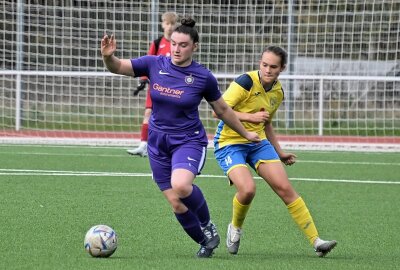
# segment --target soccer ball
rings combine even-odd
[[[85,250],[93,257],[109,257],[114,253],[117,248],[117,236],[114,230],[110,227],[106,225],[95,225],[88,230],[85,236],[84,243]]]

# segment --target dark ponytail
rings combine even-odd
[[[186,18],[181,19],[181,25],[180,25],[173,31],[176,32],[186,34],[190,36],[193,41],[193,43],[198,43],[199,41],[199,35],[197,31],[194,27],[196,23],[193,19],[189,17],[184,17]]]

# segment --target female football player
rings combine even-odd
[[[208,141],[205,130],[200,120],[198,106],[204,97],[212,107],[217,116],[222,119],[234,130],[250,141],[260,141],[257,133],[247,131],[240,122],[233,111],[224,101],[219,90],[216,79],[210,71],[192,59],[194,52],[198,49],[199,36],[197,31],[194,27],[195,21],[190,18],[184,18],[171,35],[171,57],[159,56],[145,56],[134,59],[120,59],[113,55],[116,50],[116,41],[113,35],[105,35],[101,42],[101,51],[105,65],[113,73],[131,76],[147,76],[150,81],[150,93],[153,104],[149,125],[148,154],[154,180],[170,204],[177,219],[187,234],[201,246],[196,255],[201,258],[211,257],[215,248],[219,245],[220,239],[215,226],[211,221],[208,207],[205,199],[199,187],[193,184],[195,176],[199,174],[204,165]]]
[[[270,46],[263,51],[259,65],[259,70],[251,71],[244,74],[235,79],[224,94],[223,97],[227,104],[232,108],[247,130],[256,132],[262,140],[260,143],[254,143],[242,137],[228,126],[223,119],[219,123],[214,140],[216,158],[220,166],[237,190],[233,200],[233,213],[232,220],[228,227],[226,247],[231,254],[237,254],[239,247],[243,224],[256,192],[256,185],[247,164],[258,173],[281,199],[285,204],[290,214],[313,246],[318,256],[324,256],[335,247],[337,241],[325,241],[320,239],[317,230],[310,213],[305,203],[292,186],[281,162],[288,166],[295,163],[296,155],[292,153],[287,153],[282,150],[275,135],[272,123],[272,118],[283,100],[284,95],[282,86],[277,76],[286,68],[287,54],[282,48],[275,46]]]

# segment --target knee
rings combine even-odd
[[[172,184],[172,188],[177,195],[181,198],[184,198],[190,195],[192,191],[192,186],[187,184],[183,182],[173,182]]]
[[[282,184],[277,187],[276,192],[281,199],[285,202],[290,201],[292,198],[297,197],[297,193],[296,192],[293,188],[290,183],[284,183],[286,184]]]
[[[242,201],[247,203],[244,204],[250,203],[253,199],[255,197],[256,191],[256,186],[254,185],[248,185],[250,186],[242,187],[242,188],[238,190],[239,196],[242,200]]]
[[[173,211],[173,212],[178,213],[182,213],[186,211],[187,209],[186,207],[179,198],[179,197],[172,193],[168,193],[170,194],[166,194],[166,198],[171,207]]]
[[[177,200],[169,201],[170,204],[174,213],[182,213],[186,211],[187,209],[187,208],[178,198]]]

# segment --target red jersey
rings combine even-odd
[[[168,40],[163,36],[159,39],[153,40],[151,44],[147,54],[150,55],[164,55],[168,57],[170,56],[170,41]],[[156,48],[156,41],[159,41],[158,48]],[[142,79],[146,79],[148,78],[144,76],[140,78]]]
[[[163,36],[160,41],[158,46],[158,50],[156,51],[155,41],[152,42],[149,49],[148,54],[149,55],[161,55],[170,56],[170,41],[168,40]]]

